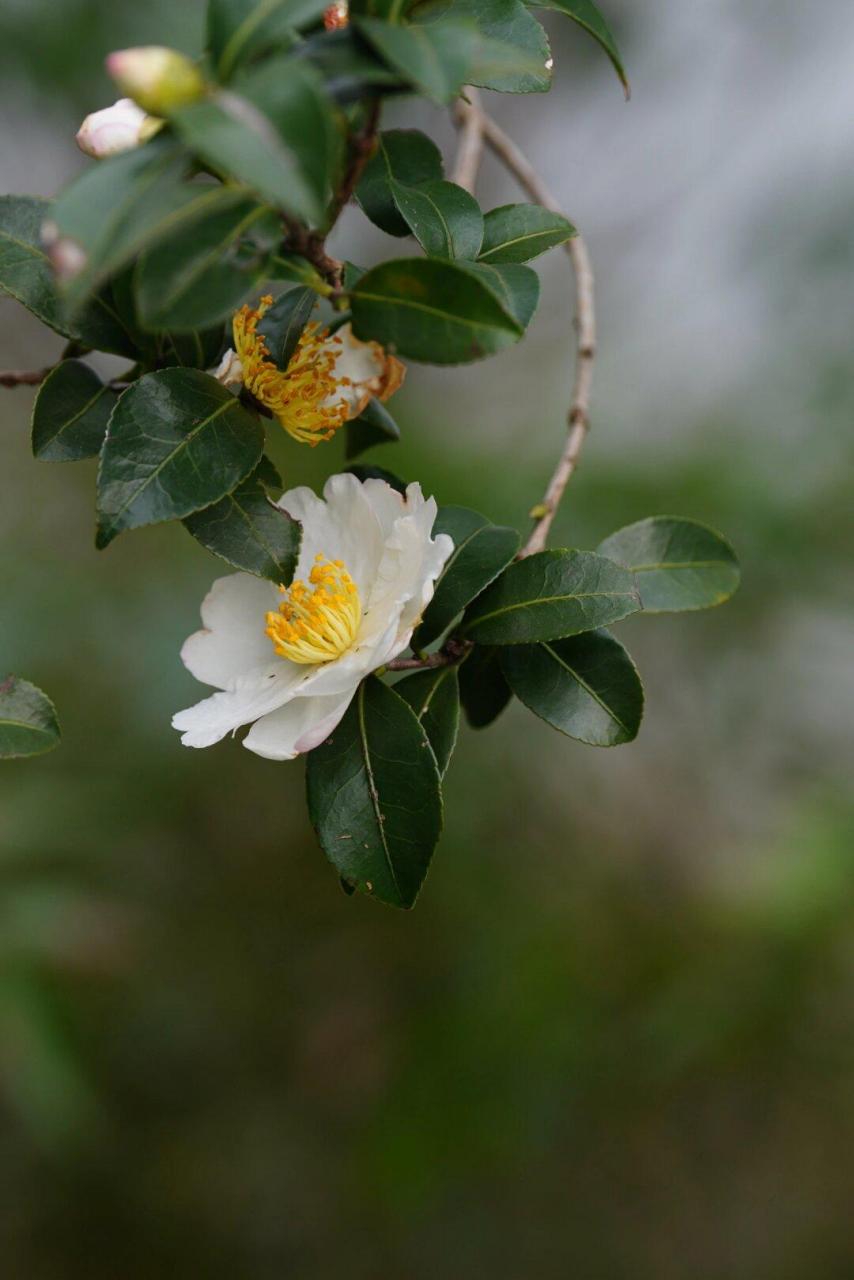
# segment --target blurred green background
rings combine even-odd
[[[162,1276],[393,1280],[578,1276],[598,1280],[842,1280],[854,1274],[854,803],[850,790],[852,738],[850,471],[854,373],[851,362],[852,10],[835,0],[821,22],[795,1],[609,2],[636,90],[627,108],[605,60],[571,25],[552,22],[557,84],[551,96],[494,103],[589,237],[599,275],[602,342],[594,431],[555,532],[558,544],[592,546],[616,526],[659,511],[698,517],[725,531],[744,559],[744,584],[736,601],[715,613],[631,621],[618,629],[645,673],[649,711],[638,742],[606,753],[569,742],[516,706],[485,736],[463,731],[448,779],[446,831],[416,911],[403,915],[342,894],[306,823],[301,767],[270,764],[228,742],[203,753],[182,749],[168,718],[203,694],[177,659],[217,565],[176,526],[125,535],[103,555],[92,550],[93,465],[33,464],[28,447],[29,390],[1,393],[0,666],[36,681],[57,699],[65,734],[62,749],[41,760],[4,764],[0,776],[0,1258],[9,1280],[132,1280]],[[559,446],[570,375],[568,270],[558,252],[543,261],[541,314],[524,345],[472,370],[413,369],[396,408],[405,442],[373,457],[439,496],[522,526]],[[200,47],[201,3],[2,0],[0,188],[50,194],[81,165],[72,137],[83,113],[112,101],[102,55],[132,42]],[[55,357],[60,343],[6,299],[0,301],[1,365],[33,368]],[[319,480],[342,447],[302,451],[282,437],[274,448],[287,484]],[[350,212],[338,240],[357,261],[399,251]],[[439,114],[406,106],[392,117],[432,129],[451,155],[452,132]],[[487,208],[517,195],[490,163],[480,193]]]

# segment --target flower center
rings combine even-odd
[[[329,337],[328,330],[313,322],[306,325],[286,370],[282,371],[271,360],[263,336],[257,332],[258,323],[272,304],[272,296],[264,296],[256,311],[244,306],[234,315],[233,330],[235,347],[242,366],[244,383],[257,400],[273,412],[281,424],[298,441],[314,445],[331,438],[349,416],[348,400],[339,394],[342,387],[350,386],[350,378],[336,378],[335,369],[342,341],[338,336]]]
[[[300,664],[319,664],[333,661],[353,645],[358,631],[362,610],[358,591],[342,560],[331,561],[319,554],[309,575],[309,584],[296,579],[289,588],[281,587],[284,598],[277,611],[268,611],[266,632],[272,642],[277,655]]]

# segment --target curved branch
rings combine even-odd
[[[534,527],[520,554],[520,559],[543,549],[563,494],[577,467],[590,424],[589,416],[597,341],[593,270],[586,244],[579,234],[564,245],[573,265],[576,283],[576,325],[577,333],[575,378],[568,415],[568,432],[565,444],[542,501],[533,509]],[[459,101],[455,110],[455,118],[462,130],[473,127],[472,117],[476,117],[477,125],[487,145],[534,201],[555,213],[565,216],[557,201],[518,146],[478,104]]]
[[[51,365],[37,370],[12,370],[0,372],[0,386],[7,388],[13,388],[19,386],[36,386],[42,383],[55,366]]]
[[[473,195],[484,151],[483,116],[480,95],[478,89],[468,86],[464,90],[467,100],[464,105],[470,109],[459,119],[460,131],[459,147],[451,180]]]

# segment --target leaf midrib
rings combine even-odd
[[[508,605],[473,618],[469,624],[472,629],[484,621],[521,609],[528,609],[537,605],[579,600],[590,598],[606,598],[611,599],[624,598],[635,599],[634,592],[604,591],[602,592],[581,592],[545,597],[541,597]]]

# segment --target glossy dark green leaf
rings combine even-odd
[[[480,262],[494,265],[504,263],[524,263],[577,235],[577,231],[567,219],[540,206],[529,204],[509,204],[489,211],[484,218],[484,235],[479,257]]]
[[[408,186],[394,180],[391,185],[396,206],[416,239],[430,258],[475,260],[480,250],[483,234],[483,216],[476,200],[460,186],[446,180],[434,180],[415,186]]]
[[[440,509],[432,534],[446,533],[454,540],[454,550],[437,582],[433,598],[427,607],[415,636],[415,645],[422,650],[443,634],[469,603],[487,587],[510,562],[518,550],[520,539],[518,532],[510,528],[493,525],[478,514],[463,508],[448,507]]]
[[[178,235],[183,229],[214,213],[242,202],[246,192],[204,181],[188,181],[189,157],[176,140],[159,136],[143,147],[96,163],[82,174],[54,203],[53,216],[59,235],[75,245],[81,256],[81,268],[62,285],[70,306],[78,308],[96,288],[165,238]]]
[[[184,525],[194,538],[214,554],[237,568],[281,584],[288,584],[294,579],[301,537],[301,525],[271,501],[264,486],[264,473],[260,468],[217,503],[185,518]]]
[[[257,465],[263,448],[263,429],[258,420],[212,377],[197,370],[172,368],[145,375],[123,393],[113,411],[100,460],[97,487],[97,547],[104,548],[123,530],[185,516],[212,505],[234,489]]]
[[[483,88],[512,93],[544,92],[549,89],[551,81],[551,60],[548,39],[545,30],[520,0],[433,0],[415,11],[416,22],[429,22],[435,17],[449,18],[471,22],[475,26],[479,36],[477,51],[466,82]]]
[[[379,444],[396,442],[400,437],[399,427],[382,403],[376,399],[372,399],[361,415],[347,424],[346,428],[347,436],[346,457],[349,459],[357,456],[368,449]]]
[[[390,66],[397,71],[415,88],[440,105],[449,104],[468,80],[477,46],[477,34],[473,24],[450,19],[420,25],[403,26],[368,17],[356,17],[353,24]]]
[[[496,648],[484,645],[476,645],[459,669],[460,699],[468,722],[473,729],[486,728],[496,720],[512,699],[512,693],[502,672],[499,657],[500,651]]]
[[[629,83],[616,42],[610,28],[596,4],[589,0],[527,0],[531,7],[559,12],[570,18],[592,35],[610,58],[628,97],[630,93]]]
[[[692,611],[719,605],[731,597],[740,583],[740,568],[734,551],[722,536],[707,526],[692,520],[663,516],[646,519],[621,529],[599,544],[598,553],[632,569],[645,612],[673,612]]]
[[[517,322],[522,329],[526,329],[535,314],[539,299],[540,289],[539,278],[534,270],[524,265],[512,264],[502,264],[495,266],[488,263],[477,262],[459,264],[486,285],[503,307],[507,315]]]
[[[176,366],[206,370],[215,367],[219,362],[226,348],[232,345],[232,326],[220,324],[210,329],[199,330],[183,333],[170,333],[159,335],[158,363],[163,367]]]
[[[644,696],[640,677],[626,650],[605,631],[596,631],[539,644],[514,646],[500,650],[501,667],[511,690],[527,707],[553,727],[573,738],[593,746],[610,747],[631,741],[637,736],[643,714]]]
[[[309,814],[324,852],[345,881],[379,900],[401,908],[412,907],[423,882],[443,824],[439,771],[426,731],[405,699],[372,675],[362,683],[345,716],[327,741],[307,755],[307,785]]]
[[[334,167],[338,159],[338,136],[331,105],[315,72],[305,63],[278,57],[240,78],[235,91],[223,90],[207,100],[189,105],[173,115],[172,122],[190,147],[216,170],[252,187],[261,197],[310,223],[322,220]]]
[[[393,473],[381,467],[368,464],[353,464],[346,467],[347,472],[356,476],[359,480],[364,481],[368,479],[380,479],[401,494],[405,494],[407,486],[406,482]]]
[[[373,48],[351,27],[308,40],[300,51],[322,76],[329,96],[339,105],[344,106],[363,100],[367,90],[405,91],[409,88],[401,74],[387,64]]]
[[[559,638],[596,629],[636,612],[641,606],[631,573],[603,556],[575,550],[553,550],[538,553],[514,563],[474,602],[462,624],[464,632],[478,643],[500,645],[523,644]]]
[[[0,681],[0,759],[17,758],[42,754],[56,747],[60,740],[60,730],[54,705],[44,692],[34,685],[18,677],[10,675]]]
[[[79,361],[71,359],[64,361],[54,368],[41,385],[33,407],[32,422],[32,445],[34,457],[44,461],[75,461],[97,455],[101,449],[112,409],[118,397],[116,392],[103,383],[91,368]]]
[[[456,743],[459,725],[460,696],[457,668],[451,665],[416,672],[407,676],[394,685],[394,689],[412,708],[426,732],[436,759],[440,777],[444,776]]]
[[[209,0],[207,23],[207,43],[216,75],[222,81],[228,80],[240,66],[263,54],[289,47],[296,31],[321,19],[328,0]]]
[[[491,288],[470,271],[473,266],[428,259],[399,259],[380,264],[361,279],[352,294],[353,330],[359,339],[374,339],[404,357],[436,364],[467,363],[495,353],[518,341],[523,327],[510,316]]]
[[[392,190],[392,182],[414,186],[443,179],[443,164],[441,154],[435,143],[419,130],[389,130],[379,134],[376,151],[367,164],[356,189],[356,196],[367,217],[388,234],[399,237],[410,235],[410,227],[398,210]]]
[[[0,290],[11,295],[47,326],[63,336],[95,349],[129,357],[135,356],[136,348],[127,326],[117,311],[109,287],[91,299],[87,306],[72,317],[58,287],[53,269],[42,242],[42,228],[53,215],[52,203],[41,198],[26,196],[0,196]]]
[[[159,245],[141,260],[136,277],[137,312],[141,323],[149,330],[194,331],[225,319],[241,304],[246,296],[267,274],[273,250],[282,237],[280,219],[268,208],[248,198],[234,206],[215,210]]]
[[[271,358],[280,370],[286,370],[317,301],[317,295],[309,287],[299,287],[282,293],[262,318],[257,330],[263,337]]]
[[[399,22],[417,4],[419,0],[351,0],[349,8],[351,14],[362,14],[383,19],[390,22]]]

